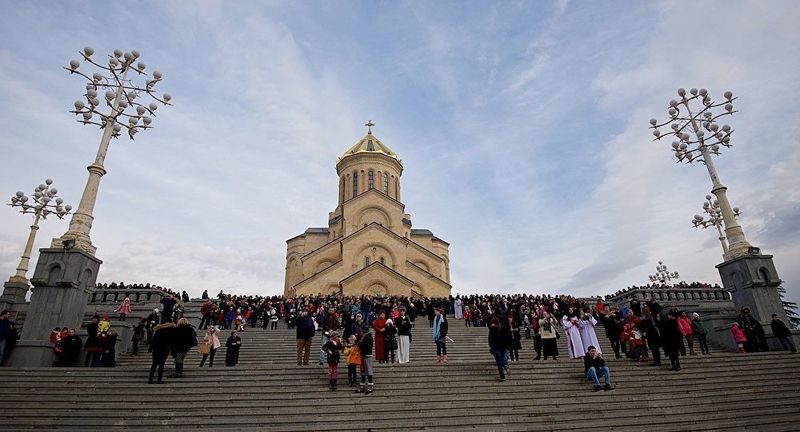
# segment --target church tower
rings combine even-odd
[[[449,244],[433,235],[429,230],[412,228],[411,215],[406,213],[401,198],[400,178],[403,171],[402,159],[372,133],[373,122],[369,121],[367,134],[339,157],[336,167],[339,186],[336,209],[329,214],[327,228],[309,228],[302,234],[287,240],[287,258],[284,295],[291,296],[336,293],[347,295],[387,295],[441,297],[450,295]]]

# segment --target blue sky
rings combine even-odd
[[[100,279],[158,283],[197,294],[205,288],[250,293],[282,292],[286,240],[310,226],[324,226],[337,201],[336,157],[364,135],[367,118],[376,121],[375,134],[404,159],[403,198],[417,228],[427,228],[450,243],[454,292],[513,292],[602,294],[645,282],[660,259],[689,280],[719,281],[715,268],[722,255],[714,234],[689,227],[711,185],[703,166],[676,165],[666,143],[652,143],[647,121],[651,117],[665,118],[665,105],[679,87],[707,87],[714,97],[729,89],[738,96],[733,147],[716,161],[732,202],[744,211],[740,221],[751,243],[772,254],[791,297],[798,300],[800,247],[800,133],[798,126],[800,8],[795,1],[771,2],[767,9],[754,2],[183,2],[3,2],[0,26],[0,153],[5,162],[0,178],[5,195],[31,188],[52,176],[67,201],[77,205],[101,133],[76,123],[68,111],[84,84],[61,69],[86,44],[105,54],[115,48],[139,50],[145,63],[164,72],[163,88],[172,94],[176,106],[158,111],[154,130],[111,144],[96,209],[92,236],[103,264]],[[8,209],[0,214],[0,273],[12,275],[27,234],[28,220]],[[67,222],[47,220],[38,234],[37,249],[65,231]]]

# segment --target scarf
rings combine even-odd
[[[442,320],[443,322],[443,315],[439,315],[435,318],[433,328],[433,332],[432,336],[434,341],[438,340],[440,336],[440,327]]]

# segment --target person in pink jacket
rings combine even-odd
[[[732,325],[731,330],[734,340],[738,346],[738,350],[741,354],[745,352],[744,345],[747,341],[747,338],[744,333],[740,328],[738,323],[734,322]]]
[[[684,338],[689,348],[689,355],[696,355],[693,348],[693,331],[691,323],[685,311],[683,311],[678,318],[677,321],[680,333]]]
[[[115,311],[120,313],[119,321],[125,321],[127,315],[131,313],[131,305],[130,300],[129,298],[125,298]]]

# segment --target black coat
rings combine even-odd
[[[191,348],[197,345],[196,334],[193,328],[188,325],[179,325],[174,328],[173,345],[173,350],[176,352],[188,352]]]
[[[362,356],[363,357],[372,356],[374,341],[371,333],[368,332],[364,334],[361,340],[358,344],[359,350]]]
[[[239,353],[241,346],[241,339],[238,335],[236,336],[230,335],[226,342],[226,366],[234,366],[238,363],[239,357]]]
[[[666,353],[679,351],[682,339],[682,336],[679,329],[678,324],[676,319],[666,318],[662,320],[661,327],[662,345]]]
[[[176,327],[173,323],[169,322],[167,323],[161,324],[155,327],[155,331],[151,341],[151,345],[153,349],[152,353],[154,358],[161,356],[166,357],[172,349],[173,342],[175,337],[175,331]]]
[[[507,349],[511,345],[512,341],[511,333],[509,328],[504,326],[490,326],[489,329],[488,342],[490,349],[494,350],[499,349]]]
[[[780,320],[775,320],[775,319],[771,321],[771,328],[774,336],[779,337],[787,337],[791,336],[791,330],[787,327],[785,323]]]

